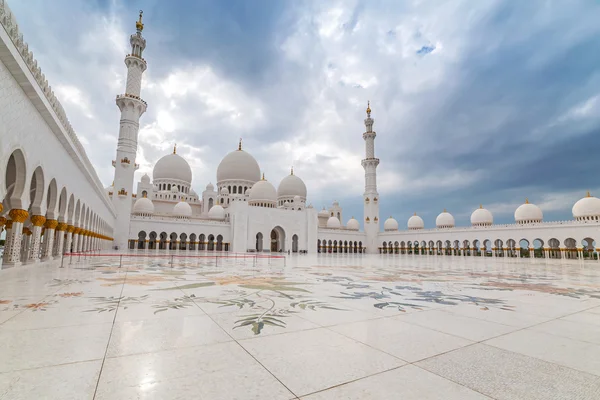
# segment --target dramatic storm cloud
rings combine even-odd
[[[363,171],[359,161],[364,157],[363,122],[367,100],[371,100],[376,132],[376,155],[381,159],[378,172],[382,219],[392,214],[402,225],[415,210],[433,227],[435,217],[444,207],[454,214],[459,225],[466,225],[471,211],[482,204],[495,213],[496,222],[511,222],[513,210],[527,198],[543,208],[547,219],[571,219],[570,206],[589,190],[599,195],[598,168],[600,105],[600,2],[594,1],[350,1],[95,1],[11,1],[10,5],[29,44],[69,116],[104,184],[111,183],[119,117],[113,96],[123,92],[126,69],[123,62],[139,8],[144,9],[147,70],[141,95],[148,103],[148,111],[141,119],[137,179],[177,143],[179,153],[192,164],[194,189],[200,193],[209,181],[215,182],[218,162],[243,137],[245,149],[255,156],[267,178],[277,184],[293,166],[307,184],[309,199],[317,209],[337,199],[345,209],[345,216],[362,216]]]

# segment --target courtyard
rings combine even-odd
[[[215,254],[195,251],[193,258],[170,253],[135,251],[122,257],[99,253],[0,270],[0,399],[299,399],[600,399],[600,265],[597,261],[396,255],[330,254],[269,257],[252,254]]]

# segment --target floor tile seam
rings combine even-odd
[[[558,334],[553,332],[549,332],[541,330],[538,330],[532,329],[533,332],[545,334],[556,337],[580,342],[586,344],[588,344],[596,346],[600,348],[600,342],[593,342],[586,340],[580,339],[576,339],[562,334]],[[525,329],[530,329],[529,327]],[[566,322],[570,322],[572,321],[568,321]]]
[[[510,327],[521,328],[526,328],[536,325],[540,323],[536,323],[526,327],[521,326],[511,325],[504,323],[489,320],[477,317],[468,316],[455,312],[448,310],[441,310],[447,313],[458,316],[463,317],[469,318],[492,323],[506,326]],[[561,318],[563,317],[549,317],[533,314],[523,312],[519,312],[519,314],[524,314],[528,316],[543,318],[547,318],[549,319],[541,323],[545,323],[550,321],[556,318]],[[514,312],[513,310],[508,312]]]
[[[77,327],[81,326],[96,325],[102,325],[112,323],[109,321],[104,322],[96,322],[90,323],[74,324],[55,326],[49,326],[33,328],[16,329],[4,328],[0,327],[0,332],[4,331],[5,332],[14,332],[35,331],[49,329],[57,329]]]
[[[403,368],[410,364],[407,363],[402,365],[391,368],[381,371],[366,375],[359,378],[354,379],[344,382],[322,389],[312,392],[305,394],[299,395],[298,398],[303,398],[327,391],[346,385],[356,382],[379,375],[385,373],[399,369]]]
[[[286,385],[271,371],[264,365],[253,355],[235,338],[213,319],[210,315],[205,313],[211,320],[214,323],[228,336],[232,339],[232,341],[251,357],[255,362],[259,365],[278,382],[290,393],[297,398],[300,397],[295,393]],[[192,301],[199,309],[205,312],[195,301]],[[179,289],[184,295],[188,295],[179,287],[176,282],[176,285]]]
[[[125,272],[125,278],[121,286],[121,290],[119,296],[119,300],[115,309],[115,314],[114,314],[110,332],[107,341],[99,372],[92,399],[93,400],[96,398],[97,393],[102,374],[104,365],[110,344],[112,336],[114,329],[115,322],[117,317],[121,301],[123,290],[124,292],[125,284],[128,272],[129,267],[126,267]]]
[[[169,348],[163,348],[155,350],[125,354],[111,356],[107,355],[105,359],[117,359],[136,356],[153,354],[158,353],[163,353],[181,350],[184,349],[192,350],[194,349],[215,346],[223,344],[230,344],[236,341],[232,339],[230,340],[220,341],[212,343],[198,344],[181,346]]]
[[[416,363],[417,362],[409,364],[419,369],[437,376],[449,382],[451,382],[463,387],[469,390],[477,393],[480,394],[486,398],[494,400],[498,400],[499,399],[488,394],[486,394],[474,388],[467,386],[467,385],[449,378],[449,377],[444,376],[437,373],[429,370],[418,365],[416,365]]]
[[[336,334],[340,335],[346,338],[351,340],[356,343],[364,345],[378,352],[380,352],[390,356],[403,362],[406,364],[410,364],[410,362],[400,357],[390,353],[382,349],[377,348],[372,345],[359,340],[340,332],[334,331],[336,330],[331,329],[329,329],[333,327],[323,327],[323,328],[328,330],[333,333]]]
[[[586,374],[597,379],[600,378],[600,372],[596,373],[579,369],[560,363],[543,359],[537,356],[534,356],[503,348],[493,344],[482,342],[478,343],[480,344],[492,347],[504,351],[535,359],[542,362],[554,365],[559,367],[568,369],[575,372],[579,374]]]
[[[457,338],[468,341],[473,342],[472,344],[480,342],[480,341],[475,340],[471,339],[452,333],[442,331],[438,329],[423,325],[420,324],[412,321],[401,321],[399,318],[397,321],[416,326],[422,328],[428,329],[439,333]]]
[[[94,358],[74,361],[62,363],[39,366],[28,368],[23,368],[7,371],[0,371],[0,375],[8,374],[18,372],[24,372],[33,370],[37,370],[47,368],[57,367],[70,365],[82,363],[87,363],[97,361],[99,361],[103,358]]]
[[[56,295],[57,292],[61,291],[62,288],[58,288],[50,293],[45,295],[38,300],[37,302],[42,302],[48,298],[52,296],[52,297]],[[18,316],[27,311],[29,310],[25,309],[22,309],[21,311],[9,318],[1,323],[0,322],[0,327],[5,323],[14,318]]]

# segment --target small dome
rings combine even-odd
[[[318,217],[324,218],[328,218],[329,216],[329,215],[328,211],[324,208],[320,211],[319,210]]]
[[[390,216],[384,223],[384,231],[397,231],[399,226],[397,221],[392,217]]]
[[[350,230],[359,230],[360,226],[359,223],[360,222],[353,217],[347,222],[346,228]]]
[[[175,205],[173,210],[173,214],[178,217],[191,217],[192,215],[192,211],[191,207],[188,203],[184,201],[180,201]]]
[[[302,200],[300,196],[299,195],[295,195],[293,199],[293,203],[296,205],[300,205],[302,202]]]
[[[260,180],[260,169],[258,164],[254,157],[240,148],[227,154],[220,163],[217,169],[217,183],[228,180],[243,180],[252,182],[256,182]]]
[[[252,189],[249,198],[249,202],[266,202],[272,204],[276,203],[277,199],[277,193],[273,185],[263,177],[263,178],[254,184],[251,189]]]
[[[190,195],[195,196],[193,197],[198,197],[198,196],[194,189],[190,189]]]
[[[163,157],[155,164],[153,171],[153,180],[162,179],[171,179],[180,180],[190,184],[192,180],[192,171],[187,161],[177,154],[173,153]]]
[[[225,218],[225,211],[223,207],[219,205],[215,205],[209,210],[208,214],[208,218],[214,220],[224,220]]]
[[[149,184],[150,182],[150,177],[146,174],[144,174],[141,179],[141,182],[144,184]]]
[[[336,200],[334,200],[332,204],[333,206],[334,207],[339,207],[339,202]]]
[[[220,190],[221,195],[228,195],[229,193],[229,189],[228,191],[227,187],[225,187],[221,188],[221,192]]]
[[[573,217],[577,220],[585,220],[589,219],[598,220],[600,216],[600,199],[590,195],[589,191],[586,196],[575,203],[572,209]]]
[[[407,225],[409,230],[423,229],[424,227],[424,222],[422,218],[415,213],[414,214],[414,215],[409,218]]]
[[[436,227],[439,228],[451,228],[455,226],[455,220],[453,216],[444,209],[444,211],[437,216],[436,221]]]
[[[306,198],[307,194],[307,189],[302,179],[292,173],[284,178],[279,185],[277,192],[277,197],[290,196],[298,196]]]
[[[517,208],[514,214],[515,220],[516,222],[521,224],[542,222],[543,218],[543,214],[540,208],[533,204],[529,203],[528,199],[526,199],[526,202]]]
[[[208,191],[214,191],[214,185],[211,183],[207,184],[207,185],[205,190]]]
[[[134,204],[133,209],[133,213],[136,214],[153,214],[154,212],[154,206],[151,200],[145,197],[140,197],[142,198],[138,198]]]
[[[245,191],[245,195],[248,196],[249,196],[251,192],[251,188],[249,188]]]
[[[480,208],[476,209],[472,214],[470,219],[473,226],[489,226],[493,224],[493,216],[491,212],[480,205]]]
[[[327,222],[327,228],[335,229],[339,229],[341,226],[341,224],[338,218],[334,216],[333,216],[329,218]]]
[[[171,189],[171,193],[178,193],[179,191],[176,185],[172,185]]]

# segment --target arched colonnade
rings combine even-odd
[[[112,241],[112,227],[88,205],[85,200],[66,187],[60,187],[55,178],[40,166],[29,166],[22,150],[16,149],[10,155],[5,165],[4,187],[0,189],[5,193],[0,204],[0,233],[6,231],[3,261],[4,267],[52,259],[64,253],[93,251],[110,248]]]

